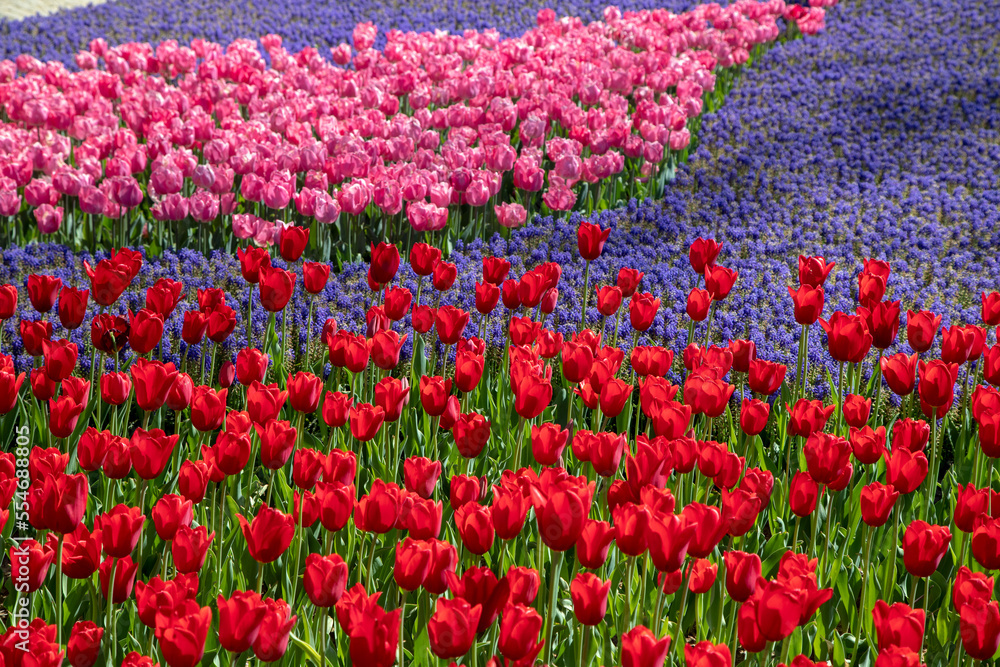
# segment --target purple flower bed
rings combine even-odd
[[[111,45],[133,41],[157,42],[173,38],[185,44],[195,37],[226,44],[237,38],[256,38],[271,33],[283,35],[288,50],[295,52],[309,45],[323,51],[343,41],[349,42],[356,23],[372,21],[381,29],[375,47],[384,47],[386,32],[391,29],[422,32],[439,30],[452,31],[495,28],[505,37],[515,36],[534,26],[537,10],[551,7],[559,16],[570,15],[589,20],[598,18],[608,3],[536,0],[514,3],[485,0],[439,2],[430,0],[350,3],[330,2],[305,3],[288,1],[262,2],[251,6],[235,0],[211,0],[196,3],[179,1],[165,2],[119,0],[95,6],[64,11],[48,16],[30,18],[22,21],[0,21],[0,60],[26,53],[44,60],[58,60],[74,68],[73,56],[95,38],[103,36]],[[623,9],[667,8],[677,12],[700,4],[691,0],[629,0],[615,5]]]

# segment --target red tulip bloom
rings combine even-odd
[[[578,573],[571,583],[570,594],[573,604],[574,614],[580,624],[593,627],[603,622],[607,609],[608,594],[611,586],[611,581],[602,581],[593,573]]]
[[[323,390],[323,380],[309,372],[298,372],[293,377],[290,373],[286,383],[290,405],[295,412],[306,413],[312,413],[317,410]]]
[[[794,312],[794,319],[799,325],[808,326],[814,324],[822,314],[825,298],[823,286],[811,286],[804,284],[797,289],[788,286],[788,291],[793,300]]]
[[[577,556],[584,568],[595,569],[600,567],[606,562],[611,544],[615,540],[616,529],[611,527],[607,522],[586,519],[576,544]]]
[[[661,667],[665,661],[671,642],[671,636],[665,636],[660,640],[655,633],[643,626],[638,626],[622,634],[622,667]]]
[[[41,343],[45,364],[45,373],[52,381],[59,382],[71,376],[76,366],[78,357],[78,349],[77,344],[64,339],[53,341],[43,339]]]
[[[919,361],[919,372],[920,380],[918,388],[921,399],[934,408],[950,405],[954,396],[954,386],[957,381],[958,364],[950,364],[940,360],[934,360],[930,362]]]
[[[0,321],[12,318],[17,308],[18,298],[17,288],[11,284],[0,285]]]
[[[584,221],[579,225],[577,237],[579,253],[584,260],[588,262],[595,260],[602,254],[603,248],[611,232],[611,228],[602,230],[599,225]]]
[[[816,432],[809,436],[803,448],[803,453],[806,459],[809,475],[820,484],[829,485],[838,479],[849,462],[851,450],[848,442],[843,438],[820,432]]]
[[[533,609],[522,605],[512,605],[505,610],[501,621],[498,648],[501,655],[512,661],[526,660],[526,662],[532,662],[542,648],[543,642],[537,642],[538,636],[544,619]]]
[[[651,327],[656,316],[661,300],[653,298],[651,294],[636,292],[631,298],[629,306],[629,311],[630,323],[633,329],[639,331],[646,331]]]
[[[259,563],[271,563],[284,553],[290,544],[295,532],[295,525],[293,517],[265,505],[261,507],[251,523],[241,514],[237,514],[251,557]]]
[[[249,650],[259,633],[261,625],[267,610],[266,606],[258,593],[251,591],[235,591],[228,600],[220,595],[217,599],[217,605],[219,612],[219,643],[225,649],[233,653],[240,653]]]
[[[830,416],[837,407],[833,405],[825,407],[822,402],[817,400],[812,401],[801,398],[789,411],[789,434],[802,437],[809,437],[812,433],[823,430]]]
[[[928,472],[928,463],[926,455],[921,451],[913,452],[903,448],[896,447],[891,451],[885,450],[884,455],[886,462],[886,475],[889,482],[897,491],[904,495],[915,491],[923,482]]]
[[[744,398],[741,404],[740,419],[740,428],[748,435],[756,435],[762,432],[766,426],[768,420],[770,407],[768,403],[755,399],[748,399]]]
[[[33,539],[29,539],[10,547],[9,556],[11,567],[11,575],[14,585],[26,587],[25,592],[31,593],[39,589],[43,584],[56,553],[47,545],[42,545]]]
[[[310,262],[304,262],[303,267],[303,285],[305,290],[311,294],[319,294],[325,289],[330,275],[330,265],[324,263]]]
[[[129,312],[129,318],[130,326],[128,338],[130,347],[139,355],[149,354],[159,344],[163,334],[164,328],[163,315],[150,310],[142,309],[135,313]]]
[[[929,311],[907,311],[907,340],[913,350],[918,353],[926,352],[931,346],[941,324],[942,317]]]
[[[975,519],[971,543],[973,557],[981,565],[988,570],[995,570],[1000,569],[1000,519],[992,518],[985,515],[980,515]]]
[[[104,514],[99,515],[95,520],[95,527],[100,529],[102,536],[103,551],[113,558],[121,559],[131,554],[138,542],[142,526],[145,519],[140,508],[120,504]]]
[[[876,481],[862,488],[860,498],[862,520],[871,527],[880,527],[886,523],[900,493],[894,487],[881,484]]]
[[[451,345],[457,343],[461,337],[469,321],[469,313],[453,306],[443,306],[437,309],[435,317],[435,324],[436,330],[441,341],[445,345]]]
[[[171,551],[174,564],[179,573],[192,573],[200,571],[204,564],[208,550],[215,536],[215,531],[210,534],[205,526],[199,526],[195,528],[188,526],[180,526],[171,544]]]
[[[57,297],[62,287],[62,280],[57,277],[45,275],[31,274],[27,280],[27,290],[30,302],[35,310],[40,313],[48,313],[55,305]]]
[[[392,483],[386,483],[377,478],[373,483],[369,494],[358,501],[354,516],[355,525],[362,531],[380,534],[387,533],[395,527],[399,519],[403,501],[399,487]]]
[[[51,474],[39,479],[33,483],[28,495],[29,509],[32,524],[37,528],[63,534],[72,533],[82,521],[87,504],[89,485],[85,474],[68,475],[62,474]],[[10,505],[9,497],[4,507]]]
[[[400,255],[398,249],[395,245],[384,243],[379,243],[377,247],[372,243],[371,250],[371,255],[370,274],[374,282],[380,285],[384,285],[390,283],[394,279],[399,267],[400,261]]]
[[[178,528],[182,526],[190,526],[193,516],[192,509],[193,505],[192,501],[173,494],[167,494],[157,501],[152,509],[151,514],[157,534],[162,540],[167,541],[173,540]]]
[[[716,645],[709,641],[702,641],[694,645],[684,644],[684,650],[686,667],[714,667],[717,665],[732,665],[732,656],[729,647],[724,644],[720,644]],[[792,667],[799,667],[797,664]]]
[[[1000,608],[996,601],[987,602],[976,599],[971,601],[962,607],[960,611],[960,633],[962,644],[969,656],[977,660],[991,660],[1000,646]]]
[[[140,477],[147,480],[155,479],[165,470],[179,438],[178,434],[167,436],[162,429],[153,429],[149,431],[139,428],[134,431],[130,440],[130,457],[134,468]]]
[[[440,292],[448,291],[453,285],[457,277],[457,266],[452,263],[442,261],[437,264],[432,274],[432,286]]]
[[[708,290],[695,287],[692,289],[687,298],[686,307],[686,313],[692,321],[697,322],[704,321],[707,317],[713,300],[712,295]]]
[[[495,531],[492,522],[489,508],[483,506],[476,503],[466,503],[455,510],[455,523],[466,550],[476,555],[481,555],[489,551],[493,544],[495,536]]]
[[[930,577],[936,570],[948,549],[952,537],[949,529],[944,526],[935,526],[919,520],[915,520],[906,529],[903,539],[904,564],[908,572],[915,577]]]
[[[874,606],[872,613],[880,652],[894,646],[920,652],[925,628],[925,615],[922,609],[912,609],[904,603],[896,603],[891,606],[879,599]]]
[[[531,487],[531,500],[535,510],[540,535],[547,546],[556,551],[565,551],[575,544],[583,529],[584,521],[589,514],[593,490],[592,486],[582,487],[567,486],[563,488],[557,488],[543,494],[539,488]]]
[[[442,597],[437,600],[435,612],[428,621],[427,626],[428,637],[432,652],[439,658],[448,659],[459,658],[469,652],[475,639],[476,633],[482,614],[482,605],[473,605],[461,598],[447,599]]]
[[[411,266],[415,274],[422,277],[432,275],[434,269],[441,259],[441,250],[425,243],[416,243],[409,253],[409,258]],[[396,273],[394,268],[390,277],[386,282],[390,282]],[[383,272],[379,272],[379,277],[384,277]],[[373,261],[375,257],[375,253],[373,250]],[[486,259],[484,259],[484,266],[485,268]],[[392,254],[390,250],[387,254]],[[396,267],[398,270],[398,260]]]
[[[137,403],[142,410],[149,412],[157,410],[165,402],[167,394],[177,376],[177,371],[172,363],[163,364],[157,361],[149,361],[143,358],[138,358],[131,367],[131,375]]]
[[[623,295],[622,291],[619,287],[612,285],[607,285],[596,288],[597,299],[596,304],[598,311],[605,317],[610,317],[615,315],[621,306],[623,301]]]
[[[494,486],[494,499],[490,511],[490,517],[497,536],[502,540],[511,540],[517,537],[523,528],[530,505],[521,492],[519,488],[511,486]]]
[[[711,418],[720,417],[725,411],[726,406],[734,391],[735,387],[719,377],[717,372],[709,368],[696,370],[689,375],[685,382],[684,389],[684,397],[685,403],[691,406],[693,412],[697,414],[704,414]]]
[[[756,589],[757,583],[761,573],[761,558],[756,554],[746,553],[739,551],[728,551],[724,554],[726,577],[726,590],[730,597],[737,602],[743,603],[751,597]]]
[[[484,257],[482,261],[483,267],[483,279],[487,282],[496,285],[501,285],[507,276],[511,267],[510,262],[505,259],[497,257]]]
[[[84,406],[77,403],[72,397],[64,395],[55,400],[49,400],[49,430],[55,438],[68,438],[75,429],[80,415],[84,411]]]
[[[294,273],[275,267],[262,267],[260,271],[260,300],[263,307],[270,312],[279,312],[283,310],[291,298],[294,290],[296,277]]]
[[[431,546],[426,542],[408,537],[396,543],[393,576],[397,586],[406,591],[413,591],[421,586],[428,573],[431,560]]]
[[[700,237],[691,243],[689,250],[689,261],[695,273],[702,275],[707,267],[713,266],[723,245],[722,243],[718,243],[713,239],[705,239]]]
[[[872,337],[863,318],[838,311],[828,321],[820,319],[820,323],[827,335],[829,352],[835,361],[857,363],[864,359],[872,345]]]
[[[799,280],[801,285],[813,287],[818,287],[822,286],[832,270],[836,265],[835,261],[827,263],[823,257],[819,256],[807,257],[800,255],[798,259],[799,275]]]
[[[247,389],[247,410],[254,424],[262,425],[277,418],[288,396],[288,390],[280,391],[277,384],[264,385],[255,381]]]
[[[98,627],[93,621],[79,621],[74,624],[67,642],[67,656],[69,664],[73,667],[91,667],[96,664],[100,653],[100,645],[105,629]]]
[[[72,330],[80,327],[86,315],[89,294],[89,290],[78,290],[69,286],[64,286],[59,294],[58,313],[60,322],[64,328]]]
[[[712,296],[713,301],[722,301],[728,296],[734,285],[738,277],[737,271],[720,266],[706,267],[704,274],[705,276],[706,289]]]
[[[695,537],[695,527],[685,517],[674,514],[665,514],[657,516],[655,514],[649,524],[649,531],[647,538],[649,553],[657,570],[661,572],[676,572],[680,569]]]
[[[797,517],[807,517],[815,510],[820,491],[820,487],[807,472],[798,472],[793,478],[789,490],[789,507]]]
[[[311,552],[306,558],[303,580],[305,590],[311,602],[318,607],[327,608],[334,606],[341,598],[345,590],[348,577],[348,566],[338,554],[326,556]]]
[[[242,277],[250,284],[257,284],[260,279],[260,272],[262,268],[269,268],[271,265],[271,259],[267,249],[251,247],[245,250],[241,248],[237,248],[237,257],[240,263]]]
[[[916,378],[917,364],[917,356],[898,353],[888,357],[883,357],[880,361],[881,371],[890,389],[895,395],[904,396],[910,394],[913,390]]]
[[[281,229],[279,241],[279,252],[282,258],[289,262],[295,262],[301,257],[309,241],[310,231],[309,227],[285,227]]]
[[[212,610],[207,607],[202,608],[194,601],[188,600],[180,605],[158,615],[155,632],[165,661],[171,667],[193,667],[201,661],[208,633],[212,623]]]
[[[960,612],[965,605],[974,600],[980,600],[987,603],[992,598],[994,587],[994,579],[983,573],[977,573],[962,565],[957,572],[952,590],[952,602],[956,611]]]

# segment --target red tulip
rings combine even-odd
[[[73,667],[91,667],[96,664],[100,653],[100,644],[105,630],[98,627],[93,621],[79,621],[74,624],[67,643],[67,657],[69,664]]]
[[[798,259],[799,275],[800,284],[815,287],[822,286],[832,270],[836,265],[835,261],[827,263],[823,257],[819,256],[807,257],[800,255]]]
[[[20,591],[30,593],[39,589],[43,584],[56,553],[47,545],[42,545],[32,539],[28,539],[12,546],[9,551],[11,575],[14,586]]]
[[[622,634],[622,667],[662,667],[666,658],[671,642],[671,636],[665,636],[661,639],[655,634],[644,626],[638,626]]]
[[[726,590],[730,597],[737,602],[743,603],[754,594],[761,571],[761,558],[756,554],[745,553],[740,551],[728,551],[724,554],[726,577]]]
[[[904,603],[896,603],[891,606],[879,599],[875,604],[872,613],[880,651],[893,647],[905,648],[913,651],[920,651],[924,633],[925,615],[922,609],[912,609]]]
[[[947,550],[951,540],[950,530],[944,526],[934,526],[919,520],[914,520],[907,528],[903,537],[904,564],[908,572],[915,577],[929,577],[934,573]]]
[[[249,650],[260,632],[261,624],[268,609],[258,593],[251,591],[235,591],[228,600],[220,594],[217,599],[217,605],[219,613],[219,643],[226,650],[237,654]]]
[[[931,346],[941,324],[942,317],[929,311],[907,311],[907,338],[911,348],[918,353],[926,352]]]
[[[921,399],[934,408],[950,405],[954,395],[954,386],[957,381],[958,364],[949,364],[937,359],[928,363],[920,360],[919,365],[920,380],[918,387]]]
[[[458,658],[468,653],[474,641],[482,612],[481,605],[472,605],[462,598],[448,599],[442,597],[437,600],[435,612],[427,622],[427,629],[430,646],[433,653],[440,658],[447,659]]]
[[[788,291],[793,300],[794,312],[794,318],[797,323],[803,326],[808,326],[813,324],[821,317],[824,306],[825,296],[823,287],[804,284],[797,289],[788,286]]]
[[[194,601],[189,600],[167,612],[158,616],[155,631],[165,662],[171,667],[193,667],[199,663],[204,653],[205,644],[212,621],[212,612],[210,608],[202,608]]]
[[[303,581],[305,590],[311,602],[318,607],[327,608],[334,606],[340,599],[344,593],[348,577],[348,570],[347,565],[339,555],[322,556],[316,553],[311,553],[306,557]]]
[[[264,505],[258,511],[251,523],[241,513],[237,515],[251,557],[259,563],[269,563],[274,561],[286,551],[292,540],[295,530],[295,523],[291,516]]]
[[[512,605],[505,610],[501,621],[498,647],[499,653],[509,660],[514,661],[524,660],[530,663],[542,648],[543,642],[536,642],[542,626],[543,619],[534,609],[521,605]]]
[[[29,298],[33,308],[38,312],[43,314],[51,311],[55,304],[58,295],[63,285],[61,278],[46,275],[30,274],[27,280],[27,290]]]
[[[577,239],[578,241],[578,249],[581,256],[587,262],[595,260],[601,255],[604,245],[611,233],[611,229],[602,230],[600,225],[582,221],[578,229]]]
[[[434,269],[441,259],[441,250],[425,243],[417,243],[411,250],[409,256],[410,263],[413,270],[418,276],[428,276],[432,274]],[[390,282],[396,273],[394,268],[391,276],[384,282]],[[391,260],[391,249],[385,255]],[[380,272],[378,277],[384,277],[384,272]],[[375,257],[375,252],[373,249],[373,261]],[[395,268],[398,268],[398,260]],[[484,258],[484,268],[486,260]]]
[[[72,330],[80,327],[86,315],[89,294],[89,290],[78,290],[69,286],[64,286],[60,292],[58,308],[58,313],[60,322],[64,328]]]

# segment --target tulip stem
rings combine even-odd
[[[514,465],[513,469],[515,472],[521,469],[521,456],[527,423],[526,419],[522,418],[515,452]]]
[[[683,627],[683,620],[685,612],[688,590],[688,578],[689,572],[684,571],[682,563],[681,594],[680,607],[677,627],[675,631],[674,643],[677,647],[678,659],[682,664],[685,660],[684,655],[684,647],[686,643]]]
[[[62,561],[64,542],[64,534],[60,533],[58,543],[56,566],[56,600],[57,622],[57,644],[61,646],[62,642],[63,620],[63,605],[62,601],[63,585]]]
[[[247,306],[247,324],[246,328],[247,336],[247,344],[248,348],[253,348],[253,297],[254,283],[249,283]]]
[[[835,434],[839,436],[841,431],[845,401],[844,380],[845,366],[845,362],[840,362],[838,376],[838,413]]]
[[[367,591],[371,589],[372,572],[376,548],[376,534],[372,533],[371,549],[370,552],[367,565],[365,590]]]
[[[855,643],[849,664],[854,666],[864,627],[862,614],[866,611],[865,606],[866,593],[869,581],[868,573],[870,562],[871,547],[873,540],[873,528],[869,525],[867,529],[864,563],[862,571],[861,593],[858,603],[857,619],[859,624],[855,636]]]
[[[878,359],[873,370],[874,374],[877,376],[876,383],[874,409],[870,418],[870,422],[874,428],[878,424],[880,406],[880,402],[882,386],[883,381],[881,371],[881,362],[884,350],[879,350]]]
[[[585,264],[584,285],[581,297],[582,304],[580,322],[578,329],[579,332],[583,330],[586,317],[586,312],[589,299],[589,278],[591,261],[587,260]]]
[[[793,537],[790,547],[792,551],[796,550],[797,546],[797,541],[800,528],[801,524],[801,517],[797,516],[794,530]]]
[[[931,440],[930,445],[931,455],[929,468],[929,472],[927,478],[927,487],[923,520],[928,521],[931,503],[936,491],[936,486],[937,482],[936,475],[937,451],[937,407],[931,407],[932,413],[930,418],[931,424]]]
[[[589,649],[590,627],[581,624],[581,644],[580,661],[579,663],[580,667],[585,667],[588,665]]]
[[[108,593],[107,600],[108,604],[107,617],[107,629],[111,635],[111,641],[109,644],[109,654],[112,664],[115,664],[115,648],[116,640],[115,635],[114,612],[114,592],[115,570],[118,558],[112,557],[111,561],[108,584]]]
[[[222,555],[225,539],[225,509],[228,486],[228,480],[224,480],[218,484],[222,489],[221,501],[219,507],[219,520],[217,528],[218,544],[218,557],[217,580],[219,595],[223,595],[222,570]]]
[[[898,535],[901,510],[898,507],[893,510],[895,515],[893,535],[891,548],[892,552],[891,564],[887,560],[886,567],[887,578],[883,590],[883,595],[887,596],[885,599],[888,604],[892,604],[893,595],[896,575],[896,561],[898,550]]]
[[[400,617],[399,642],[399,665],[401,666],[406,664],[404,647],[405,643],[405,618],[406,600],[408,591],[405,589],[401,589],[401,597],[400,608],[401,612]],[[475,650],[475,646],[473,642],[472,652],[474,656]]]
[[[546,620],[546,629],[545,633],[546,649],[546,663],[551,665],[553,646],[552,639],[552,635],[554,624],[554,613],[555,603],[559,586],[559,572],[563,557],[563,553],[559,551],[554,551],[550,549],[551,553],[551,569],[548,612]]]
[[[834,493],[827,486],[828,503],[827,507],[826,524],[824,546],[824,552],[822,561],[824,570],[829,576],[829,552],[830,542],[832,541],[830,532],[831,530],[832,516],[834,509]]]

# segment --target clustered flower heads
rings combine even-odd
[[[45,426],[43,442],[28,452],[27,520],[45,539],[28,538],[10,548],[11,583],[25,593],[54,587],[55,617],[37,618],[28,630],[41,664],[60,665],[65,650],[74,664],[94,665],[103,646],[113,662],[193,667],[202,662],[210,633],[224,651],[274,662],[290,654],[322,666],[329,655],[349,655],[354,664],[385,665],[432,658],[521,665],[605,662],[662,667],[671,651],[689,667],[738,661],[828,666],[840,650],[884,666],[922,664],[928,614],[961,641],[932,648],[946,660],[962,651],[980,661],[1000,650],[1000,612],[987,571],[1000,569],[1000,534],[989,477],[1000,447],[1000,348],[986,330],[1000,325],[1000,291],[981,294],[978,323],[946,328],[932,311],[909,312],[905,327],[914,354],[885,355],[902,328],[900,303],[885,298],[893,266],[880,258],[864,261],[852,310],[826,313],[825,286],[838,267],[819,256],[799,257],[797,281],[786,287],[801,334],[794,381],[785,365],[768,359],[766,341],[717,339],[713,315],[735,296],[740,274],[720,262],[723,243],[699,236],[688,248],[689,272],[702,277],[686,298],[689,339],[679,359],[649,333],[662,302],[644,289],[644,272],[622,265],[612,283],[593,286],[600,322],[615,321],[611,340],[587,326],[590,265],[602,259],[612,231],[584,220],[576,230],[576,262],[585,264],[584,305],[574,332],[565,336],[545,324],[560,308],[561,264],[545,261],[513,279],[507,258],[485,256],[474,292],[475,314],[442,301],[458,271],[434,246],[418,242],[404,259],[394,244],[372,245],[366,280],[375,297],[358,332],[326,320],[320,341],[328,359],[290,358],[273,316],[260,341],[251,336],[235,358],[193,372],[157,358],[167,316],[184,300],[185,285],[164,276],[145,290],[145,307],[125,318],[104,311],[120,300],[146,265],[141,253],[123,248],[86,269],[90,290],[64,286],[59,276],[31,273],[24,286],[0,285],[0,318],[11,319],[23,295],[41,319],[20,320],[20,344],[32,358],[30,374],[0,354],[0,418]],[[304,261],[300,274],[273,264],[267,248],[238,248],[241,278],[269,314],[287,309],[295,290],[321,295],[329,280],[329,265]],[[241,316],[218,287],[197,290],[197,309],[186,310],[181,336],[187,344],[227,341]],[[811,331],[825,333],[825,350],[838,369],[832,403],[814,397],[803,381]],[[106,607],[67,620],[64,579],[97,579]],[[52,337],[52,311],[64,327],[84,327],[89,294],[103,307],[89,322],[89,347]],[[489,315],[505,322],[496,355],[468,327]],[[10,505],[17,485],[16,458],[0,454],[0,505]],[[116,633],[133,604],[142,654]],[[930,602],[935,575],[951,586],[952,607]],[[837,639],[819,647],[800,642],[793,661],[789,646],[813,630]],[[399,283],[405,263],[419,277],[415,295]],[[634,334],[628,355],[617,343],[623,318]],[[400,363],[401,343],[412,336],[415,354],[409,366]],[[102,361],[85,376],[77,363],[88,352]],[[718,605],[717,624],[704,623],[705,602]],[[971,536],[952,554],[953,529]],[[947,440],[952,441],[951,470],[942,478]],[[6,661],[16,628],[0,642]],[[898,409],[883,402],[883,392],[903,399]],[[864,618],[873,619],[874,637],[863,634]],[[957,398],[958,381],[975,390]],[[940,359],[928,353],[940,336]]]
[[[675,161],[691,143],[691,127],[728,68],[744,64],[756,49],[777,39],[783,17],[808,34],[821,26],[825,9],[746,0],[723,8],[710,3],[678,15],[664,10],[627,12],[608,7],[602,21],[558,20],[552,10],[538,12],[538,26],[517,38],[502,39],[495,30],[462,34],[389,32],[384,50],[373,49],[377,30],[371,22],[355,27],[352,43],[333,47],[328,61],[312,46],[290,54],[276,34],[260,38],[269,60],[247,39],[224,46],[204,40],[111,46],[99,37],[75,57],[79,72],[26,54],[0,63],[0,99],[7,117],[0,129],[0,216],[16,217],[7,237],[27,239],[60,231],[98,247],[107,231],[122,244],[136,240],[183,245],[206,234],[186,226],[223,221],[237,238],[263,245],[277,243],[292,214],[312,232],[311,249],[319,243],[320,225],[337,224],[339,243],[379,227],[395,228],[404,215],[413,234],[448,228],[449,217],[465,218],[481,234],[487,223],[508,228],[523,225],[533,210],[561,211],[608,206],[622,186],[657,196]]]

